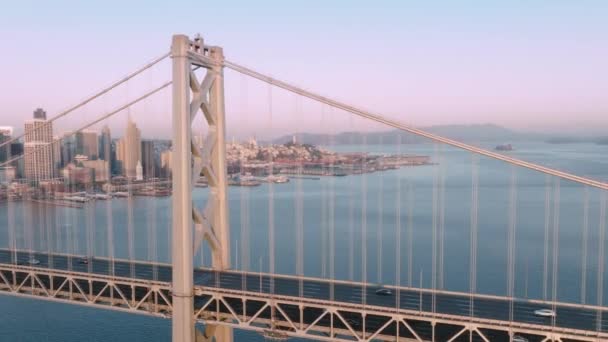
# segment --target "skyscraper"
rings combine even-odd
[[[112,152],[112,146],[111,133],[109,128],[107,125],[102,128],[101,134],[99,138],[99,158],[107,162],[108,169],[106,175],[107,173],[108,180],[110,179],[111,171],[113,167],[115,157]]]
[[[5,126],[0,128],[0,145],[7,144],[1,147],[0,148],[0,164],[2,164],[11,158],[11,144],[7,142],[12,138],[13,128]],[[0,165],[0,184],[5,183],[9,183],[15,178],[16,174],[16,167],[9,165]]]
[[[70,132],[65,132],[62,138],[61,145],[61,167],[65,167],[71,162],[72,162],[76,154],[76,147],[75,136]]]
[[[48,119],[46,117],[46,113],[42,108],[38,108],[34,111],[33,115],[34,119],[44,120]]]
[[[97,159],[99,153],[97,133],[94,131],[86,130],[82,130],[84,131],[77,132],[75,136],[76,138],[76,154],[87,156],[89,160],[93,160]]]
[[[117,147],[117,160],[122,162],[123,175],[127,177],[134,178],[136,177],[136,169],[137,165],[141,160],[141,133],[134,122],[133,122],[129,116],[125,134],[119,141]]]
[[[46,113],[39,107],[34,113],[34,119],[25,122],[24,152],[25,166],[25,176],[27,180],[33,183],[37,183],[43,180],[53,179],[54,173],[54,166],[52,152],[53,133],[52,132],[52,122],[46,121]]]
[[[12,136],[13,128],[8,126],[3,126],[1,127],[0,128],[0,145],[4,144],[5,143],[10,140]],[[0,147],[0,163],[7,161],[10,157],[10,144],[7,143],[5,146]]]
[[[157,164],[155,156],[155,150],[154,141],[145,140],[141,142],[142,148],[141,147],[142,153],[142,161],[143,177],[147,178],[157,177]]]

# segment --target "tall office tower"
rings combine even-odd
[[[110,177],[112,168],[113,170],[113,165],[112,146],[111,133],[109,128],[107,125],[102,128],[101,134],[99,137],[99,158],[107,162],[106,164],[108,168],[106,172],[109,181]]]
[[[87,156],[89,160],[93,160],[97,159],[99,153],[97,133],[94,131],[86,130],[82,130],[84,131],[77,132],[75,136],[76,142],[76,154]]]
[[[117,158],[122,164],[123,175],[130,178],[136,178],[136,169],[137,165],[141,160],[141,133],[134,122],[133,122],[129,116],[125,135],[119,141],[117,148]]]
[[[6,126],[1,126],[0,129],[0,145],[4,144],[12,138],[13,128],[14,127]],[[10,144],[7,143],[5,146],[0,147],[0,163],[7,161],[10,157]]]
[[[73,161],[76,154],[76,144],[75,137],[71,132],[67,132],[63,134],[61,145],[61,168],[66,166]]]
[[[59,170],[63,165],[62,164],[62,140],[60,136],[55,136],[54,138],[53,136],[52,148],[53,160],[54,168],[55,170]]]
[[[160,162],[161,176],[166,178],[170,178],[172,175],[172,165],[171,167],[172,151],[170,150],[166,150],[161,152],[160,157]]]
[[[44,180],[52,179],[54,175],[54,169],[52,145],[53,140],[52,123],[40,117],[46,117],[46,113],[40,108],[34,112],[34,119],[25,122],[24,152],[25,166],[25,176],[27,180],[33,183],[38,183]]]
[[[24,144],[21,142],[15,141],[10,144],[10,158],[12,158],[23,154],[24,152]],[[24,178],[24,158],[18,158],[12,163],[11,163],[14,168],[15,166],[16,172],[16,178]]]
[[[142,148],[141,147],[142,154],[142,160],[143,176],[146,178],[152,178],[158,176],[158,166],[157,159],[155,155],[155,145],[153,141],[145,140],[141,142]]]

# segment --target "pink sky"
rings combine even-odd
[[[389,1],[367,2],[317,1],[297,2],[265,1],[256,5],[243,1],[229,1],[220,3],[182,2],[171,4],[137,1],[127,4],[117,1],[92,4],[63,0],[51,4],[27,1],[6,5],[0,16],[0,39],[3,59],[0,65],[0,124],[21,127],[36,107],[44,107],[51,116],[167,50],[173,33],[202,33],[210,43],[223,46],[229,59],[318,92],[416,125],[494,123],[517,129],[608,132],[608,4],[604,1],[463,1],[458,3],[443,1]],[[246,121],[248,130],[261,132],[269,130],[266,87],[247,80],[247,110],[244,106],[243,77],[226,73],[227,106],[234,130]],[[294,97],[276,94],[272,131],[278,134],[290,129],[315,131],[320,125],[320,106],[303,103],[301,111],[308,115],[297,115]],[[167,64],[142,81],[134,82],[114,96],[57,125],[56,131],[68,129],[170,77]],[[168,99],[166,95],[131,111],[150,136],[161,134],[167,129]],[[347,126],[347,116],[333,123],[337,130]]]

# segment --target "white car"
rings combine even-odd
[[[31,265],[36,265],[40,264],[40,261],[34,258],[31,258],[26,262]]]
[[[556,314],[553,310],[547,309],[541,309],[534,311],[534,313],[536,316],[547,317],[555,317],[556,315]]]
[[[519,335],[514,335],[512,341],[513,342],[529,342],[529,340]]]

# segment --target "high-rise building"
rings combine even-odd
[[[170,150],[166,150],[162,152],[161,151],[160,159],[162,174],[163,177],[167,178],[171,177],[172,173],[171,158],[172,160],[172,151]]]
[[[76,154],[87,156],[89,160],[93,160],[97,159],[99,153],[97,132],[88,130],[83,130],[75,134],[76,146]]]
[[[142,160],[143,176],[146,178],[152,178],[158,175],[157,168],[158,170],[157,163],[155,153],[155,145],[153,141],[145,140],[141,142]]]
[[[129,116],[125,134],[119,141],[117,145],[117,160],[122,161],[122,167],[123,175],[127,177],[134,178],[136,177],[136,169],[137,165],[141,160],[141,133],[134,122],[133,122]]]
[[[136,168],[136,180],[139,181],[143,180],[143,168],[140,161],[138,161]]]
[[[44,180],[52,179],[55,173],[54,169],[52,145],[53,139],[52,126],[52,122],[46,121],[46,114],[42,109],[38,108],[34,113],[34,119],[25,122],[24,150],[25,170],[25,176],[27,180],[33,183],[38,183]]]
[[[10,158],[24,154],[24,146],[22,142],[15,141],[10,144],[10,153],[9,158]],[[24,158],[17,158],[11,165],[15,167],[16,173],[16,178],[24,178]]]
[[[34,111],[33,115],[34,119],[44,120],[48,119],[46,117],[46,113],[42,108],[38,108]]]
[[[70,132],[65,132],[62,138],[61,147],[61,167],[65,167],[72,162],[76,154],[76,145],[75,136]]]
[[[7,161],[10,157],[10,143],[6,143],[12,138],[13,128],[8,126],[1,126],[0,129],[0,145],[1,145],[5,143],[7,145],[0,147],[0,163]]]
[[[1,164],[11,159],[11,144],[7,142],[12,138],[13,127],[4,126],[0,128],[0,145],[7,144],[0,147],[0,164]],[[16,176],[16,167],[9,165],[0,165],[0,184],[7,184],[13,181]]]
[[[54,170],[58,170],[63,167],[62,160],[62,140],[60,136],[56,136],[54,137],[53,138],[52,147]]]
[[[112,146],[111,133],[109,128],[107,125],[102,128],[101,134],[99,137],[99,158],[107,162],[106,164],[108,169],[106,172],[109,181],[111,172],[115,157],[114,153],[112,153]]]

